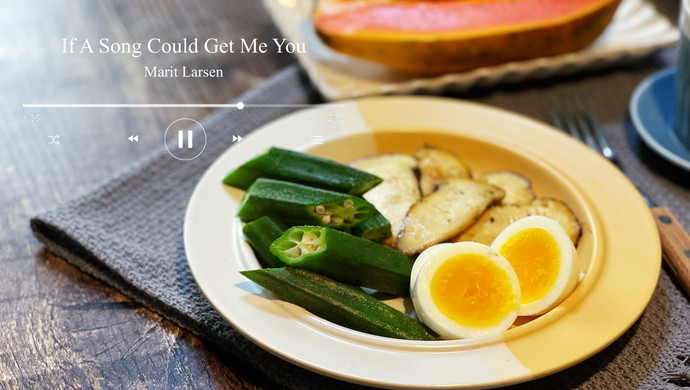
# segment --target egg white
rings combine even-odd
[[[453,245],[452,243],[441,243],[430,247],[425,250],[419,255],[415,261],[411,270],[411,278],[410,291],[414,290],[413,289],[413,282],[417,277],[422,268],[422,265],[426,263],[430,259],[439,251],[443,249]]]
[[[513,323],[517,317],[520,299],[519,281],[515,272],[507,260],[496,251],[485,245],[474,242],[443,243],[430,247],[419,255],[412,269],[410,287],[411,296],[415,310],[422,322],[442,337],[448,339],[466,338],[497,334],[508,329]],[[507,274],[512,292],[516,297],[516,304],[496,325],[483,327],[473,327],[460,324],[449,318],[438,309],[431,296],[430,283],[438,268],[446,261],[462,254],[478,254],[490,260]]]
[[[573,243],[566,232],[559,223],[552,219],[541,216],[528,216],[510,224],[497,236],[491,246],[495,250],[499,252],[502,246],[514,235],[523,230],[531,228],[542,228],[555,239],[561,256],[560,265],[555,283],[543,297],[529,303],[521,303],[519,311],[519,316],[537,315],[542,314],[554,308],[573,291],[580,277],[582,266]]]

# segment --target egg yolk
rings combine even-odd
[[[508,312],[517,308],[517,298],[513,291],[508,274],[501,268],[485,257],[478,254],[461,254],[445,261],[437,270],[431,280],[430,287],[431,298],[436,306],[446,317],[459,324],[471,327],[483,327],[497,324],[505,317]]]
[[[539,228],[530,228],[520,231],[509,238],[502,246],[499,251],[510,263],[518,276],[521,288],[521,301],[523,305],[544,297],[553,286],[557,278],[561,263],[561,253],[556,239],[546,230]]]

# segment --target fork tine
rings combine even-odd
[[[597,142],[599,144],[601,153],[608,159],[615,164],[618,165],[618,159],[614,149],[610,145],[604,134],[603,130],[600,125],[597,117],[593,109],[589,100],[583,97],[582,100],[588,123]]]
[[[587,115],[584,110],[580,107],[578,107],[577,102],[574,102],[573,105],[574,106],[573,110],[575,118],[578,128],[581,133],[582,137],[582,141],[589,147],[594,150],[600,153],[603,153],[603,151],[599,144],[596,142],[593,130],[590,124],[587,119]]]
[[[562,119],[559,112],[560,111],[556,108],[555,104],[552,103],[549,108],[549,111],[552,125],[562,131],[567,131],[565,127]]]
[[[582,140],[582,137],[578,129],[573,120],[572,115],[566,106],[565,100],[563,100],[560,105],[559,109],[556,104],[552,104],[552,122],[557,128],[570,134],[574,139]]]

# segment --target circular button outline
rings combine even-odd
[[[181,161],[190,161],[195,159],[201,155],[204,151],[206,147],[207,143],[207,135],[205,130],[203,126],[197,121],[191,118],[183,117],[184,118],[179,118],[172,122],[166,129],[164,136],[164,145],[168,153],[174,158]],[[181,158],[174,155],[170,150],[167,145],[167,135],[170,128],[176,123],[183,120],[188,120],[194,122],[201,129],[204,134],[204,144],[201,150],[198,154],[193,157],[189,158]]]

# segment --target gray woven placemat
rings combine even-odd
[[[321,376],[289,364],[254,345],[230,327],[211,307],[193,280],[185,258],[182,236],[184,209],[196,183],[205,170],[232,142],[232,136],[245,134],[273,119],[283,116],[297,108],[284,107],[267,110],[220,110],[202,121],[208,135],[208,146],[200,157],[192,161],[182,162],[172,159],[163,148],[128,171],[91,193],[36,217],[31,222],[34,233],[49,250],[88,273],[121,291],[136,301],[254,365],[267,375],[287,388],[304,389],[333,389],[358,387]],[[676,388],[680,385],[690,385],[688,366],[690,305],[663,272],[659,285],[649,307],[639,321],[615,343],[594,357],[570,369],[516,388],[560,389],[569,388],[587,389]],[[267,102],[290,104],[301,104],[313,101],[310,87],[306,85],[297,68],[290,67],[276,75],[263,85],[240,98],[245,104]]]

